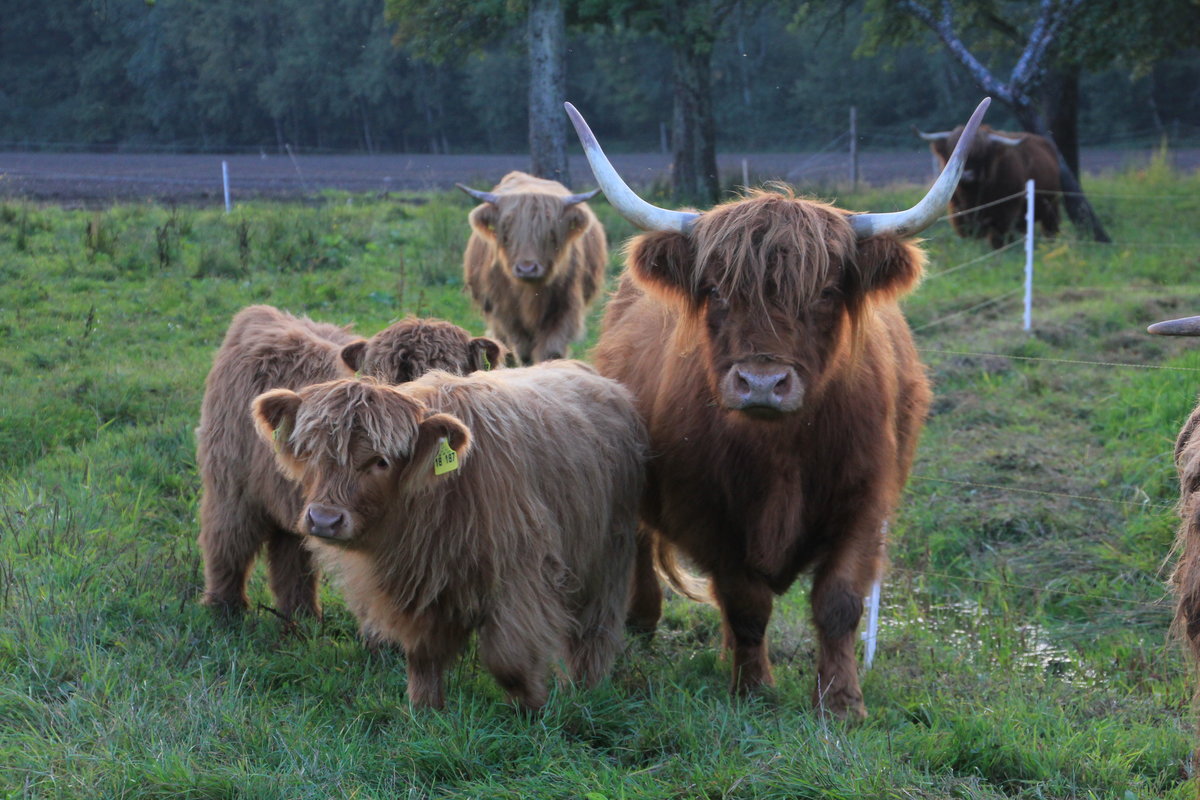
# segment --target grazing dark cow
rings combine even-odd
[[[601,290],[608,257],[604,229],[586,203],[597,191],[573,195],[559,183],[514,171],[505,176],[491,192],[477,191],[459,184],[459,188],[481,202],[469,215],[472,232],[464,254],[464,279],[488,326],[488,334],[506,343],[519,363],[526,364],[567,356],[570,343],[584,336],[586,309]]]
[[[971,141],[961,180],[949,203],[952,225],[961,237],[986,238],[993,248],[1000,248],[1013,236],[1023,231],[1027,202],[1024,194],[1027,180],[1034,179],[1036,192],[1034,206],[1035,219],[1047,236],[1056,236],[1060,223],[1059,200],[1061,193],[1060,169],[1054,145],[1044,137],[1030,133],[1012,133],[992,130],[984,124]],[[944,166],[960,138],[964,128],[960,126],[952,130],[932,133],[916,132],[930,143],[931,150]],[[1021,196],[996,202],[1015,194]]]
[[[772,684],[765,634],[775,595],[785,592],[804,568],[814,570],[811,602],[819,645],[814,701],[837,715],[866,715],[856,670],[854,635],[870,585],[880,572],[884,543],[881,528],[899,500],[930,399],[926,375],[896,301],[922,276],[924,256],[906,239],[933,222],[955,186],[963,157],[957,153],[925,199],[908,212],[854,215],[826,204],[761,190],[699,214],[661,210],[635,196],[608,163],[583,119],[568,106],[599,184],[614,207],[645,231],[629,245],[627,269],[607,310],[594,360],[600,370],[631,388],[648,425],[652,446],[629,623],[634,629],[654,630],[662,600],[650,553],[658,549],[660,566],[669,571],[671,551],[680,550],[708,576],[723,617],[726,647],[733,649],[732,689],[741,694]],[[986,99],[969,124],[978,125]]]
[[[308,387],[297,393],[282,388],[260,396],[253,405],[263,440],[275,445],[279,466],[303,486],[305,501],[295,523],[321,562],[339,581],[368,641],[401,642],[407,655],[409,700],[416,706],[442,706],[444,672],[477,630],[480,658],[502,688],[524,707],[537,710],[547,698],[546,679],[554,660],[565,657],[572,679],[591,685],[606,674],[621,643],[634,554],[638,503],[644,480],[645,430],[627,390],[579,362],[555,361],[533,367],[458,377],[436,371],[402,387],[347,380]]]
[[[205,563],[205,603],[228,614],[240,612],[247,606],[246,585],[250,568],[265,542],[270,583],[280,614],[319,613],[316,569],[292,527],[301,507],[299,492],[274,469],[272,451],[258,439],[250,414],[250,403],[258,394],[275,387],[297,388],[336,378],[353,376],[356,370],[390,382],[408,381],[434,368],[463,373],[500,363],[504,355],[499,344],[487,338],[474,338],[457,326],[438,320],[405,319],[365,340],[340,327],[299,318],[267,305],[244,308],[234,317],[207,379],[197,436],[197,459],[202,481],[199,540]]]
[[[1178,511],[1182,521],[1175,542],[1176,565],[1171,578],[1176,597],[1175,630],[1183,637],[1195,658],[1200,662],[1200,434],[1200,405],[1199,403],[1183,426],[1176,441],[1174,456],[1180,482],[1180,499]],[[1200,336],[1200,315],[1157,323],[1149,328],[1149,332],[1162,335]]]

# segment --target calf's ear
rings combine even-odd
[[[496,238],[495,229],[498,219],[499,213],[498,209],[494,204],[485,202],[471,211],[468,219],[473,229],[481,235],[493,240]]]
[[[872,294],[882,298],[893,298],[901,296],[915,287],[923,276],[926,257],[923,251],[914,245],[890,235],[879,235],[862,240],[858,243],[857,270],[850,273],[851,279],[860,285],[850,288],[850,294]]]
[[[644,290],[666,298],[675,298],[694,303],[695,299],[692,278],[695,259],[690,239],[683,233],[657,231],[639,235],[629,244],[627,260],[634,280]]]
[[[416,484],[423,485],[458,470],[462,459],[469,451],[471,444],[471,434],[463,422],[450,414],[435,413],[428,416],[419,424],[416,444],[411,462],[413,473],[410,478]],[[452,458],[445,452],[447,448],[454,453]]]
[[[366,340],[361,339],[344,346],[340,353],[341,359],[352,371],[357,372],[361,370],[368,344]]]
[[[470,356],[470,367],[472,371],[479,370],[491,370],[503,366],[504,353],[502,345],[495,340],[485,337],[476,337],[469,342]]]
[[[279,450],[286,448],[288,436],[294,427],[297,412],[301,403],[301,397],[296,393],[287,389],[273,389],[256,397],[252,402],[251,409],[257,432],[262,439]]]

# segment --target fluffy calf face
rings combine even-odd
[[[439,478],[434,473],[435,454],[445,444],[461,459],[471,445],[469,431],[455,416],[429,412],[425,406],[399,389],[371,381],[341,380],[305,387],[299,393],[280,388],[261,395],[253,401],[253,412],[259,434],[274,447],[280,468],[301,485],[305,503],[296,527],[301,533],[348,547],[366,547],[400,499],[426,487]]]
[[[500,261],[508,275],[518,282],[541,283],[553,279],[557,265],[562,262],[571,244],[590,224],[589,214],[580,206],[581,196],[562,197],[534,192],[495,195],[494,199],[475,208],[469,215],[470,224],[476,233],[494,243]]]
[[[641,235],[630,247],[630,267],[641,287],[680,307],[704,349],[710,387],[719,406],[755,418],[777,418],[799,410],[815,395],[852,351],[856,320],[869,300],[887,299],[909,289],[920,278],[923,261],[918,251],[887,235],[857,241],[844,213],[830,206],[773,193],[757,192],[704,214],[690,233],[661,232]]]
[[[465,375],[473,371],[493,368],[503,364],[505,351],[497,341],[484,337],[471,337],[467,331],[451,323],[434,319],[405,319],[391,325],[371,338],[349,344],[342,349],[342,360],[353,370],[387,383],[401,383],[411,381],[434,369],[442,370],[458,375]]]

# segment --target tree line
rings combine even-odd
[[[0,33],[0,141],[5,145],[197,150],[262,149],[429,152],[520,152],[530,149],[527,18],[537,1],[491,0],[429,4],[390,0],[3,0]],[[716,145],[725,150],[815,149],[827,146],[846,131],[848,108],[855,106],[864,146],[910,148],[912,126],[941,130],[962,122],[983,92],[951,52],[904,12],[905,3],[879,0],[833,4],[816,12],[805,3],[577,0],[565,5],[565,95],[582,110],[609,149],[666,150],[677,131],[673,82],[682,48],[704,52],[699,63]],[[1153,47],[1154,33],[1120,18],[1100,36],[1071,34],[1070,47],[1097,49],[1071,61],[1079,140],[1086,144],[1155,140],[1162,136],[1193,135],[1200,123],[1200,52],[1188,38],[1195,28]],[[1004,9],[1037,3],[957,2],[979,33],[969,45],[1010,68],[1021,48],[1004,42]],[[424,12],[439,20],[438,37],[404,34],[406,21],[421,20]],[[988,118],[996,127],[1022,127],[1013,109],[996,107]],[[1090,3],[1123,13],[1139,4],[1114,1]],[[1023,16],[1010,19],[1018,42]]]

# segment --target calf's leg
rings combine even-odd
[[[319,616],[321,612],[317,591],[319,572],[312,555],[302,544],[301,537],[289,531],[276,528],[268,542],[268,571],[271,590],[275,597],[279,612],[289,619],[297,614]]]
[[[863,598],[877,569],[878,542],[873,542],[864,548],[866,556],[852,552],[855,548],[844,547],[842,552],[821,565],[814,578],[811,601],[814,622],[817,630],[819,646],[816,683],[813,696],[814,705],[823,713],[830,712],[839,717],[865,718],[867,714],[858,678],[855,650],[855,636],[863,609]]]
[[[199,543],[203,554],[205,578],[204,603],[225,615],[238,615],[248,607],[246,584],[251,567],[265,537],[265,532],[260,525],[240,514],[229,513],[228,509],[220,507],[220,500],[207,493],[202,500],[200,513],[201,525]]]
[[[444,706],[444,673],[464,647],[468,632],[456,624],[443,620],[424,620],[421,631],[405,641],[408,677],[407,696],[412,706],[440,709]]]

